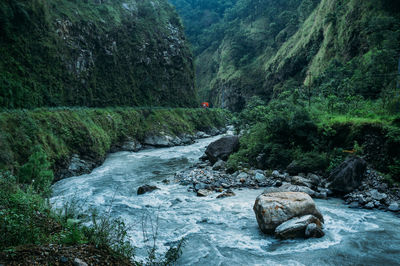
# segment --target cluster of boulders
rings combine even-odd
[[[189,185],[189,190],[197,192],[202,189],[201,195],[205,194],[209,195],[215,192],[223,192],[224,190],[238,188],[252,188],[256,189],[262,187],[267,187],[268,192],[302,192],[306,193],[312,197],[319,198],[325,198],[333,194],[330,190],[324,187],[325,182],[320,176],[313,174],[294,176],[290,176],[286,173],[281,173],[276,170],[272,172],[258,169],[245,169],[239,170],[232,174],[227,174],[224,164],[219,161],[213,166],[208,162],[201,163],[187,170],[180,171],[175,174],[175,179],[183,185]],[[208,190],[208,193],[204,193],[204,190]]]
[[[344,196],[345,201],[350,207],[371,209],[375,208],[384,210],[388,210],[394,212],[400,212],[400,190],[397,188],[390,188],[385,181],[383,176],[379,174],[373,169],[366,169],[365,177],[358,187],[349,193]]]
[[[269,192],[267,191],[258,196],[253,207],[260,230],[267,234],[273,234],[278,238],[282,239],[299,238],[320,237],[324,236],[324,232],[322,231],[324,220],[322,215],[309,195],[303,192]]]

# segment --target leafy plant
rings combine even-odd
[[[43,149],[39,146],[35,146],[32,151],[32,155],[29,157],[28,162],[21,167],[19,174],[19,181],[23,183],[31,184],[33,188],[34,188],[36,192],[43,193],[43,195],[49,195],[50,191],[50,185],[53,180],[53,173],[50,169],[51,165],[47,158],[47,156]]]

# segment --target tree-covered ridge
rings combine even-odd
[[[333,95],[341,98],[359,96],[365,98],[380,98],[384,100],[393,99],[400,46],[400,29],[399,3],[391,0],[369,1],[354,0],[344,1],[322,0],[238,0],[233,7],[225,10],[223,17],[220,21],[203,30],[200,40],[205,39],[209,47],[203,47],[196,60],[197,81],[201,98],[211,100],[214,104],[228,107],[233,110],[240,110],[251,95],[259,95],[267,101],[284,91],[310,90],[314,96],[321,93],[326,96]],[[193,21],[187,21],[183,15],[186,28],[191,27]]]
[[[128,0],[99,1],[91,0],[84,1],[54,0],[49,1],[37,0],[4,0],[0,4],[0,106],[8,108],[28,108],[40,106],[113,106],[120,105],[193,106],[196,102],[192,56],[182,31],[182,25],[173,8],[165,0],[145,1]]]

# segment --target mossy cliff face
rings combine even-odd
[[[4,0],[0,4],[0,106],[7,108],[28,108],[45,106],[194,106],[197,100],[194,85],[194,73],[191,53],[188,48],[179,18],[171,6],[165,0],[52,0],[48,1],[40,0]]]
[[[244,0],[230,1],[229,8],[220,4],[215,8],[206,4],[212,1],[199,1],[171,0],[181,13],[187,28],[206,20],[210,23],[201,32],[186,31],[198,40],[195,44],[197,82],[200,97],[211,102],[215,105],[225,107],[235,111],[240,111],[251,96],[257,95],[268,101],[284,91],[293,91],[311,87],[314,94],[333,95],[339,96],[348,95],[360,95],[365,98],[392,97],[392,89],[396,87],[396,77],[398,57],[398,46],[400,42],[400,5],[398,1],[388,0],[373,1],[369,0]],[[187,6],[192,7],[203,20],[194,21],[186,14]],[[212,20],[208,17],[211,11],[215,13],[216,19]]]

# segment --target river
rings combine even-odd
[[[52,205],[56,208],[73,199],[81,203],[84,210],[94,207],[105,213],[112,206],[111,217],[121,217],[130,227],[129,236],[133,245],[137,247],[138,258],[145,256],[148,245],[143,242],[142,217],[152,217],[154,224],[158,224],[158,233],[157,246],[159,252],[164,252],[171,243],[185,237],[186,241],[181,258],[178,261],[178,265],[400,265],[400,219],[391,213],[373,210],[349,209],[340,199],[315,200],[325,219],[325,237],[318,239],[280,241],[260,233],[252,208],[255,199],[263,190],[235,190],[236,196],[222,199],[216,199],[216,194],[203,198],[197,197],[194,192],[189,192],[188,187],[177,184],[173,180],[174,173],[191,165],[203,154],[207,145],[218,137],[199,140],[193,145],[158,149],[149,149],[138,152],[120,152],[109,155],[103,165],[97,168],[90,174],[64,179],[53,185]],[[136,195],[137,188],[145,184],[153,184],[161,189],[140,196]],[[169,184],[162,183],[166,179],[171,180]],[[148,221],[146,229],[150,228]]]

